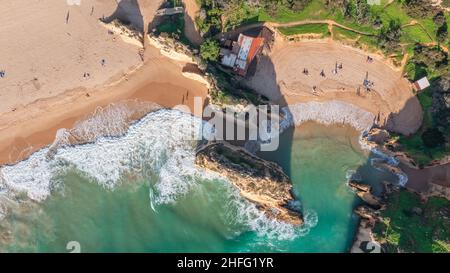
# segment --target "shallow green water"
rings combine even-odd
[[[295,193],[300,199],[309,228],[295,228],[270,221],[258,213],[253,206],[242,200],[235,191],[224,181],[212,179],[201,179],[187,194],[178,196],[175,202],[166,204],[155,204],[152,192],[155,183],[152,179],[124,182],[113,190],[107,190],[79,175],[77,171],[70,171],[61,178],[63,182],[50,198],[40,204],[33,205],[28,208],[14,211],[0,224],[0,234],[4,234],[0,242],[0,251],[66,252],[67,242],[76,241],[80,243],[82,252],[252,252],[278,251],[299,252],[346,252],[352,241],[358,218],[351,213],[357,199],[346,185],[346,175],[349,170],[354,170],[366,163],[367,158],[356,146],[356,132],[347,128],[327,127],[310,124],[308,128],[301,126],[296,133],[289,129],[282,137],[279,151],[261,155],[280,163],[292,179]]]

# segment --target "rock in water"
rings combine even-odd
[[[291,205],[294,201],[294,197],[292,193],[292,185],[290,179],[276,163],[270,162],[251,154],[244,149],[227,143],[222,142],[209,144],[199,149],[196,155],[196,164],[202,167],[220,174],[228,178],[232,184],[240,190],[240,194],[248,200],[256,204],[259,209],[265,212],[268,217],[273,218],[295,225],[302,225],[303,221],[301,213]]]
[[[383,205],[380,199],[371,193],[371,187],[368,185],[363,184],[355,181],[349,181],[348,185],[354,190],[355,190],[358,197],[370,206],[375,209],[381,209]]]

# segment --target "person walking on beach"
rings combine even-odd
[[[320,76],[325,77],[325,74],[323,68],[320,73]]]
[[[104,59],[101,60],[101,65],[104,66],[105,66],[106,62],[106,60]]]
[[[67,11],[66,18],[66,24],[68,24],[70,16],[70,11]]]

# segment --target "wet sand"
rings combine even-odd
[[[187,104],[192,110],[194,97],[201,97],[203,101],[206,99],[207,89],[205,85],[182,76],[181,72],[184,64],[175,63],[160,55],[156,49],[148,47],[146,54],[148,58],[143,66],[131,74],[125,76],[115,84],[96,90],[79,89],[66,92],[55,97],[39,100],[15,111],[0,115],[0,164],[12,163],[25,158],[35,151],[52,143],[59,128],[72,128],[77,121],[83,119],[97,108],[106,106],[113,102],[135,99],[157,103],[163,107],[171,107],[182,104]]]

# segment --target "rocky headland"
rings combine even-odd
[[[281,167],[275,163],[264,160],[248,152],[244,149],[224,142],[218,143],[211,143],[199,148],[196,155],[196,164],[204,168],[224,176],[239,190],[242,196],[253,203],[270,218],[279,220],[294,225],[299,225],[303,224],[302,215],[294,202],[295,200],[292,190],[292,184],[289,178],[283,171]]]

